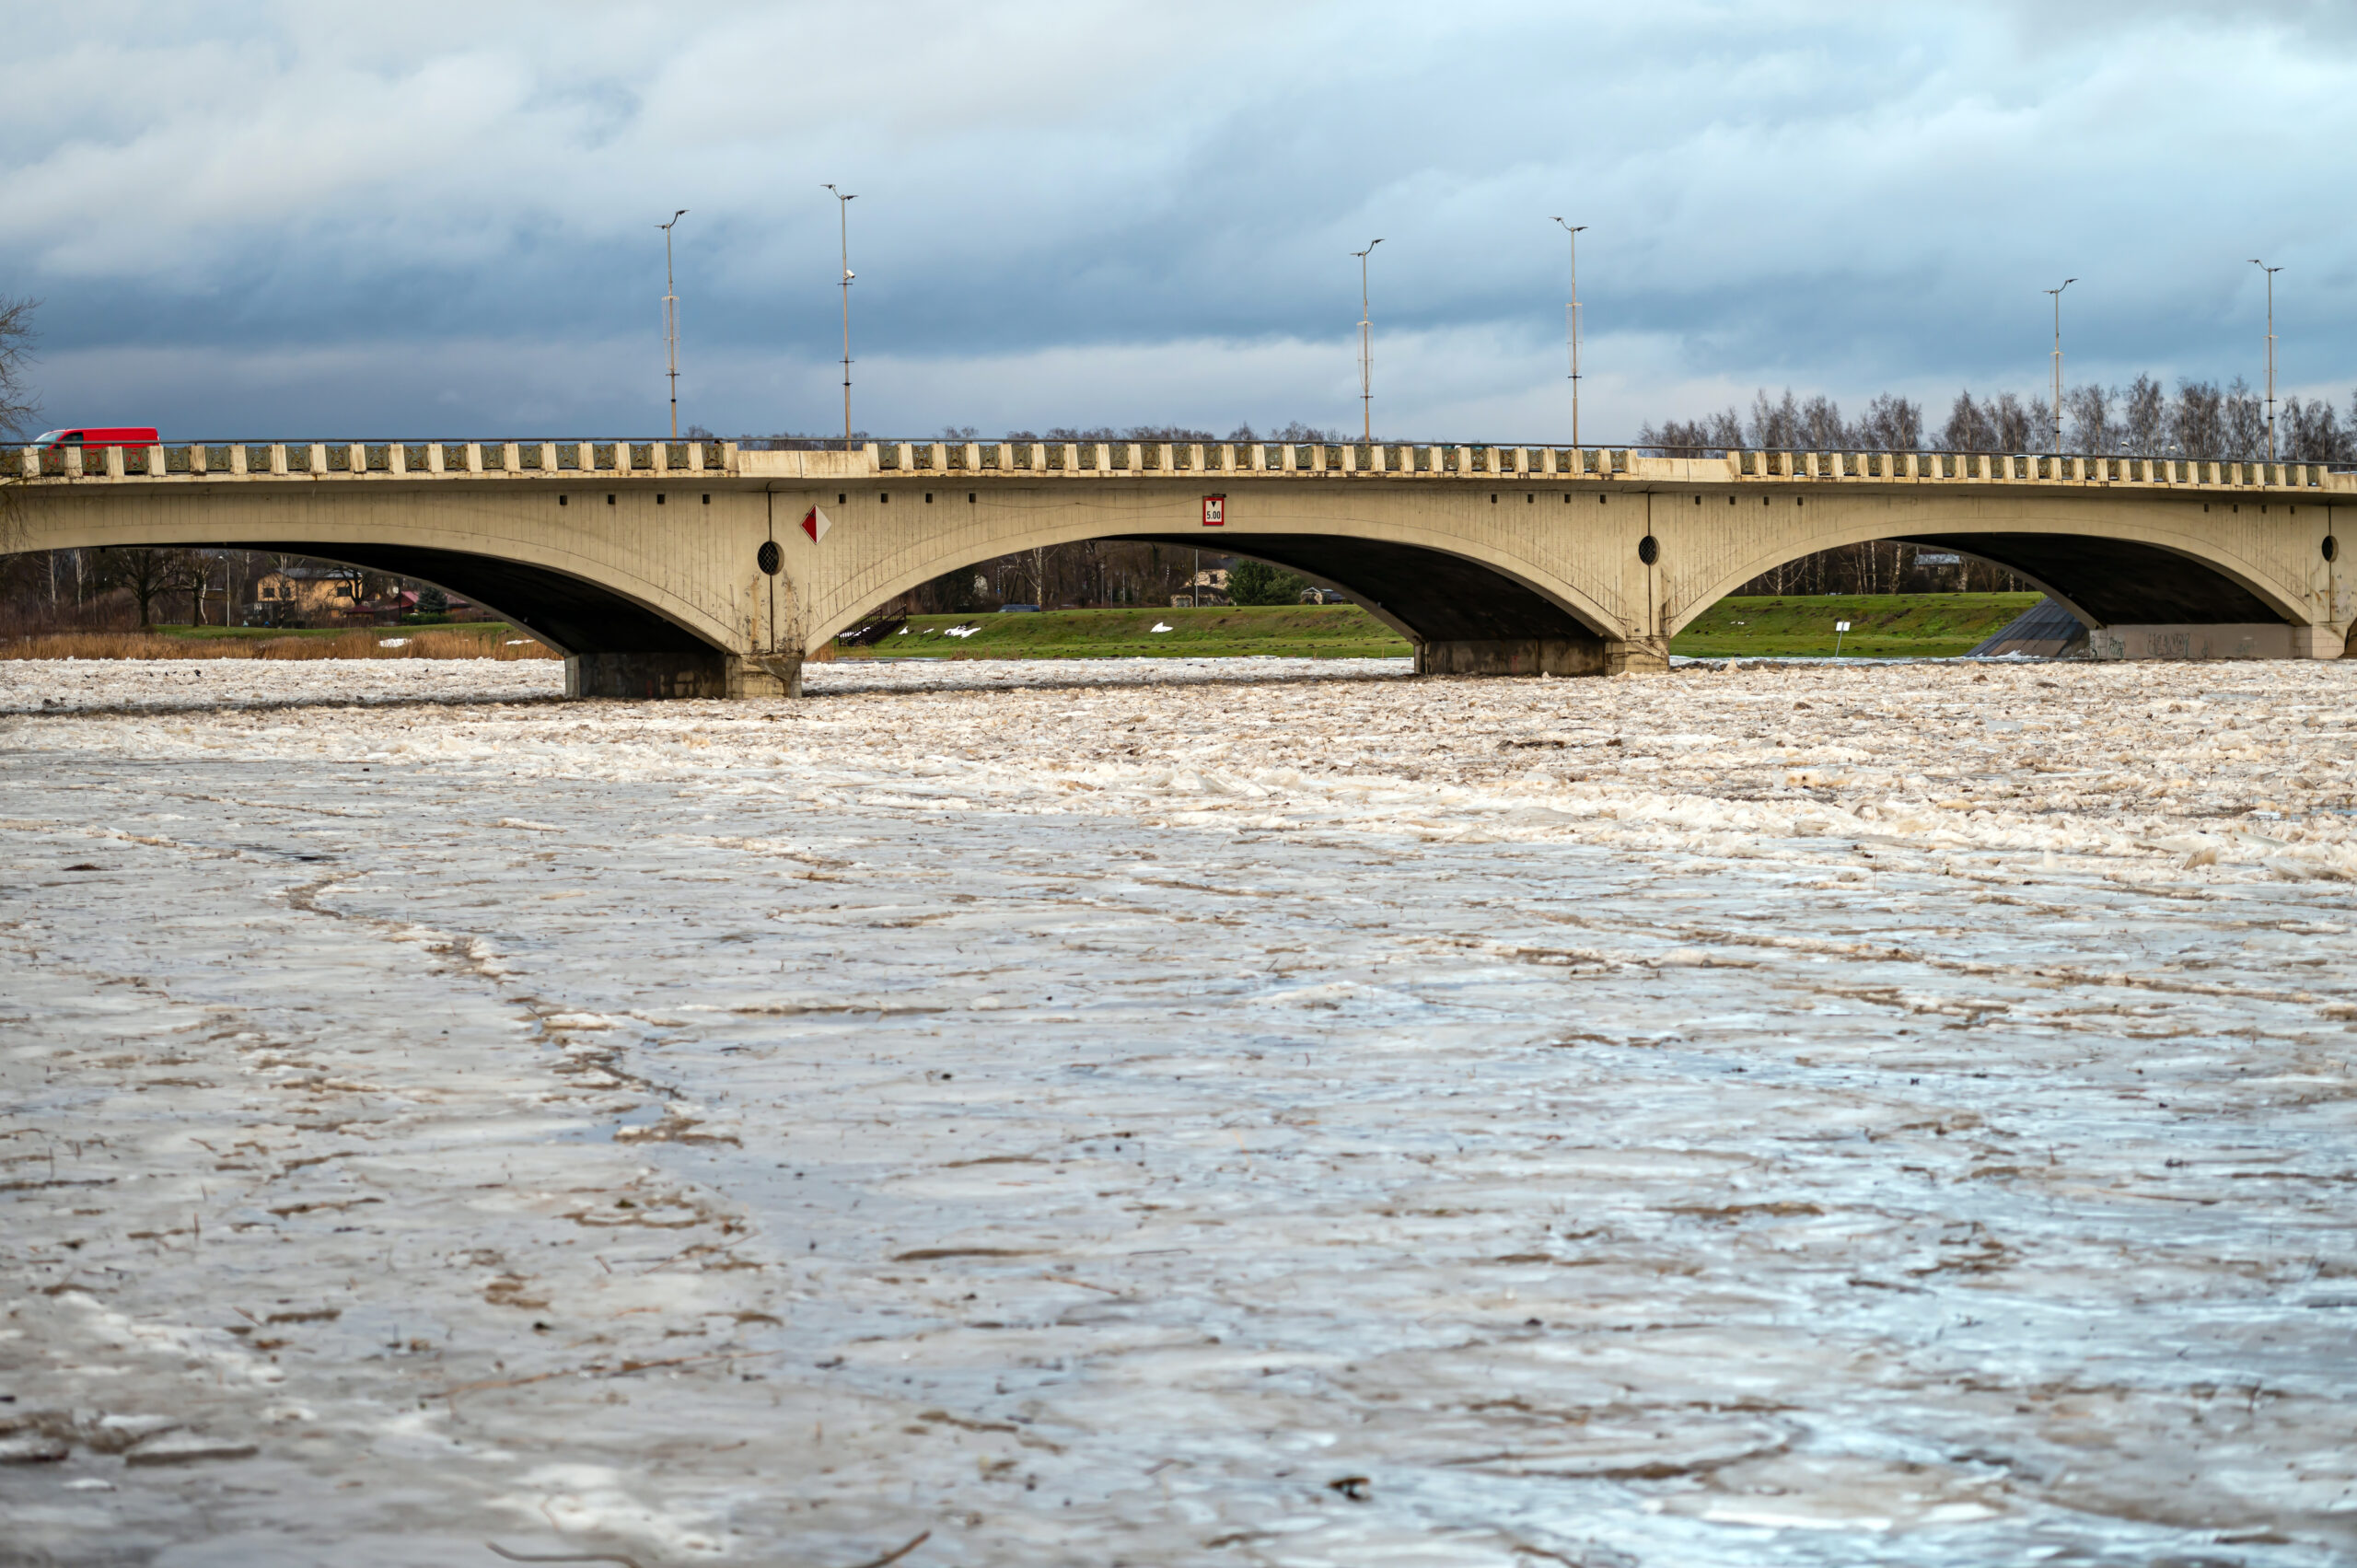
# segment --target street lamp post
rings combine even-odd
[[[2058,457],[2062,453],[2062,353],[2061,344],[2059,307],[2061,295],[2076,278],[2068,278],[2061,285],[2047,291],[2054,301],[2054,339],[2052,355],[2053,398],[2053,452]]]
[[[1579,343],[1580,311],[1576,283],[1576,235],[1587,226],[1571,226],[1564,217],[1557,216],[1552,219],[1565,229],[1570,247],[1570,297],[1566,306],[1566,327],[1573,407],[1573,447],[1579,447]]]
[[[673,275],[672,254],[672,230],[680,217],[686,215],[687,209],[677,210],[670,221],[657,226],[666,235],[667,293],[664,298],[664,321],[667,344],[667,370],[669,386],[671,438],[676,443],[679,434],[677,384],[678,302]]]
[[[2269,266],[2259,259],[2251,259],[2254,265],[2260,265],[2267,277],[2266,394],[2268,445],[2268,462],[2275,462],[2277,451],[2275,406],[2276,360],[2277,339],[2272,321],[2272,276],[2283,269],[2280,266]]]
[[[823,186],[835,195],[839,203],[839,218],[841,238],[843,393],[844,450],[850,451],[852,445],[851,400],[851,357],[849,352],[848,321],[848,296],[854,275],[848,266],[847,221],[848,202],[856,198],[855,193],[843,193],[831,182]]]
[[[1367,260],[1373,249],[1384,241],[1379,238],[1370,241],[1365,250],[1351,253],[1362,261],[1362,320],[1359,325],[1360,334],[1364,440],[1371,446],[1371,314],[1369,310]]]

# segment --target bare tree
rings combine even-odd
[[[1906,398],[1885,393],[1872,399],[1853,433],[1856,444],[1864,449],[1899,452],[1919,450],[1922,443],[1922,409]]]
[[[1992,450],[2004,453],[2021,453],[2030,449],[2036,426],[2034,412],[2024,405],[2016,395],[2011,392],[2002,392],[1984,405],[1988,412],[1995,444]],[[2047,422],[2050,429],[2050,412]]]
[[[2223,412],[2225,456],[2235,461],[2255,461],[2264,457],[2266,449],[2266,414],[2263,401],[2242,377],[2238,377],[2226,389]]]
[[[0,434],[18,435],[41,406],[25,381],[32,341],[31,318],[40,302],[31,299],[0,296]]]
[[[2169,420],[2175,444],[2188,457],[2200,460],[2214,460],[2226,455],[2225,396],[2214,383],[2181,378]]]
[[[25,381],[32,340],[31,317],[39,303],[33,299],[0,296],[0,436],[19,436],[41,406]],[[0,467],[0,552],[21,547],[25,524],[12,489],[21,478],[12,463]]]
[[[177,581],[173,586],[185,590],[190,596],[191,610],[190,622],[192,627],[205,624],[203,600],[217,563],[213,553],[192,550],[180,552]],[[227,620],[225,599],[225,625]]]
[[[2304,403],[2296,395],[2282,404],[2282,455],[2286,460],[2299,462],[2341,462],[2350,459],[2351,432],[2340,425],[2336,407],[2328,401],[2320,399]]]
[[[1764,388],[1757,393],[1749,418],[1747,432],[1749,444],[1756,448],[1771,450],[1788,450],[1800,448],[1805,443],[1800,408],[1793,391],[1787,387],[1780,402],[1771,401]]]
[[[144,630],[152,624],[154,601],[184,585],[189,577],[186,551],[153,547],[115,548],[99,551],[99,575],[102,587],[122,588],[129,593],[137,609],[139,626]]]
[[[2099,384],[2087,383],[2073,388],[2065,396],[2066,413],[2070,423],[2070,444],[2076,452],[2100,455],[2116,449],[2119,431],[2111,413],[2112,394]]]
[[[1997,432],[1989,410],[1976,401],[1968,389],[1959,391],[1952,406],[1947,421],[1939,435],[1939,445],[1943,449],[1959,452],[1986,452],[1997,449]]]
[[[2170,434],[2167,403],[2161,384],[2151,376],[2140,374],[2120,397],[2122,435],[2128,455],[2144,458],[2165,456]]]
[[[1687,455],[1739,448],[1745,444],[1741,417],[1734,408],[1693,421],[1669,420],[1657,429],[1649,424],[1641,429],[1637,445],[1670,455]]]

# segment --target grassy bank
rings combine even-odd
[[[381,639],[413,637],[421,633],[465,635],[503,641],[528,635],[501,621],[473,621],[383,627],[293,628],[157,625],[148,629],[152,633],[169,638],[206,641],[256,642],[278,639],[335,639],[361,633]]]
[[[1689,656],[1830,656],[1837,651],[1836,622],[1847,620],[1852,630],[1838,639],[1842,657],[1952,656],[1963,655],[2041,598],[2037,593],[1951,594],[1731,598],[1719,601],[1673,640],[1673,653]]]
[[[476,625],[354,630],[275,630],[243,628],[152,628],[145,632],[68,632],[0,640],[0,659],[552,659],[559,656],[552,649],[505,625]]]
[[[906,633],[889,636],[873,649],[840,649],[837,656],[1011,657],[1237,656],[1382,657],[1408,656],[1410,646],[1360,607],[1353,605],[1250,607],[1247,608],[1066,610],[1032,613],[912,617]],[[974,627],[971,636],[951,636],[950,631]]]
[[[1357,606],[1283,606],[1253,608],[1069,610],[1040,613],[913,617],[906,633],[887,638],[874,649],[840,649],[837,656],[1015,657],[1225,656],[1251,656],[1353,657],[1407,656],[1409,645]],[[1716,604],[1674,641],[1673,652],[1689,656],[1829,656],[1836,651],[1836,621],[1849,620],[1853,630],[1840,641],[1843,657],[1953,656],[1964,653],[2038,600],[2036,593],[1732,598]],[[950,636],[952,629],[976,628],[970,636]]]

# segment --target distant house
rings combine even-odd
[[[1173,595],[1170,601],[1174,608],[1228,606],[1229,569],[1222,567],[1199,570],[1191,577],[1188,592]]]
[[[342,616],[360,610],[361,575],[343,568],[301,564],[267,572],[255,582],[254,613],[266,619],[277,621],[320,616]]]
[[[361,598],[369,586],[363,574],[351,568],[301,563],[264,574],[255,582],[253,602],[248,611],[248,620],[274,624],[300,621],[366,620],[388,621],[416,614],[420,607],[418,591],[398,585],[374,598]],[[468,600],[447,595],[443,611],[455,615],[474,608]]]

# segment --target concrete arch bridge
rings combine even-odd
[[[1832,546],[1885,539],[1956,552],[2003,565],[2037,582],[2087,624],[2098,657],[2339,657],[2355,608],[2337,527],[2357,503],[2357,476],[2310,465],[2007,455],[1743,452],[1660,459],[1620,449],[1418,444],[877,443],[834,451],[746,450],[727,442],[261,442],[6,453],[6,550],[153,545],[250,547],[312,555],[432,581],[500,611],[565,653],[569,694],[641,698],[798,694],[802,662],[873,608],[945,571],[1041,545],[1111,537],[1254,555],[1342,588],[1412,642],[1422,673],[1588,675],[1664,668],[1670,637],[1719,598],[1776,565]]]

